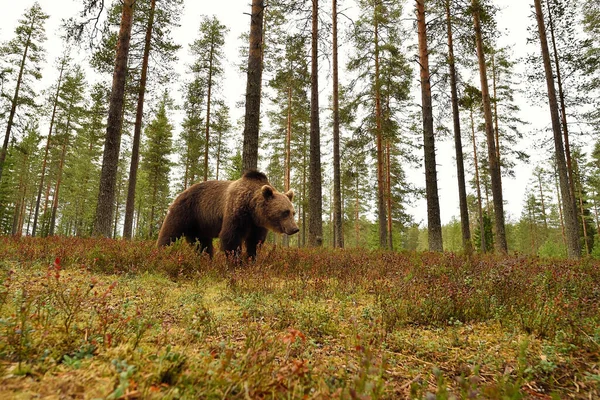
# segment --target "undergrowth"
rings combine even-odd
[[[182,242],[160,250],[153,243],[55,237],[46,239],[0,238],[0,397],[141,398],[347,398],[351,399],[434,398],[595,398],[600,396],[600,267],[595,260],[572,261],[514,256],[501,257],[491,256],[354,250],[301,249],[264,246],[256,262],[232,268],[219,252],[212,261]]]

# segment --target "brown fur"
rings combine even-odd
[[[293,191],[282,193],[275,190],[269,183],[265,175],[256,171],[249,171],[241,179],[234,181],[207,181],[195,184],[179,195],[170,207],[159,234],[157,246],[166,246],[182,236],[190,243],[200,242],[200,251],[206,251],[211,257],[213,253],[212,239],[219,236],[222,250],[235,257],[240,257],[242,242],[245,242],[248,257],[255,258],[257,246],[265,240],[268,229],[279,233],[294,234],[299,230],[294,220]]]

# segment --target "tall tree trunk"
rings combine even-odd
[[[96,211],[94,229],[94,236],[110,237],[113,212],[115,204],[116,180],[118,165],[121,136],[127,67],[135,0],[124,0],[117,46],[116,57],[111,95],[109,106],[106,136],[100,181],[98,200]]]
[[[446,10],[447,35],[448,41],[448,60],[450,79],[454,133],[454,140],[456,156],[457,175],[459,194],[459,199],[461,222],[462,243],[466,253],[469,254],[472,250],[471,236],[468,211],[463,152],[460,121],[460,116],[457,83],[457,76],[454,53],[452,21],[451,16],[451,0],[446,0],[445,6]]]
[[[209,67],[208,76],[207,103],[206,116],[205,137],[205,142],[204,165],[204,181],[208,181],[208,169],[209,149],[210,127],[210,117],[212,86],[213,62],[214,48],[214,44],[212,42],[209,57]]]
[[[550,27],[551,40],[553,49],[553,57],[556,70],[556,81],[558,88],[558,96],[560,103],[560,110],[561,124],[564,141],[564,147],[566,159],[566,163],[569,181],[570,196],[569,201],[574,210],[575,215],[575,219],[577,219],[578,208],[575,193],[575,181],[573,173],[573,167],[570,148],[569,133],[567,121],[567,117],[565,97],[563,89],[561,69],[555,37],[553,17],[550,8],[549,0],[547,0],[548,16]]]
[[[479,224],[481,244],[480,244],[482,253],[485,253],[487,250],[487,246],[485,234],[485,225],[483,215],[482,197],[481,192],[478,161],[477,150],[476,138],[475,133],[475,126],[473,114],[473,110],[472,107],[470,111],[471,121],[472,140],[473,146],[473,152],[475,172],[475,179],[477,196],[478,206],[478,210]]]
[[[563,200],[563,204],[567,204],[563,208],[565,222],[567,242],[567,252],[569,258],[579,258],[581,255],[581,250],[579,242],[579,232],[576,214],[570,202],[570,187],[561,131],[560,121],[552,68],[548,46],[544,18],[541,4],[541,0],[534,0],[540,41],[544,66],[546,77],[549,102],[554,139],[556,158],[561,193]]]
[[[31,34],[33,30],[34,21],[32,20],[20,65],[15,91],[11,103],[11,107],[2,149],[0,151],[0,181],[1,181],[5,159],[7,154],[8,145],[13,124],[19,97],[19,93],[22,82],[25,65],[29,48],[31,44]]]
[[[263,37],[262,33],[263,27],[264,0],[252,0],[251,24],[250,28],[249,45],[249,52],[247,76],[245,123],[243,145],[243,171],[257,169],[258,163],[258,147],[261,92],[262,66],[262,41]]]
[[[423,121],[424,149],[428,225],[428,239],[430,251],[443,251],[442,233],[438,192],[433,117],[429,63],[424,0],[416,0],[420,69]]]
[[[309,231],[308,244],[312,247],[322,245],[322,223],[322,186],[320,151],[320,136],[318,90],[318,0],[312,0],[312,28],[311,63],[311,103],[310,142],[309,146],[310,150],[309,171],[310,180],[309,199]]]
[[[338,39],[337,16],[337,0],[332,0],[332,34],[333,56],[333,91],[332,95],[333,107],[333,188],[334,230],[334,247],[344,248],[344,244],[342,215],[341,188],[340,155],[340,124],[339,101],[339,78],[338,55]]]
[[[135,204],[135,192],[137,181],[137,176],[139,161],[139,152],[141,137],[145,92],[146,91],[147,73],[148,68],[155,11],[156,0],[151,0],[150,9],[146,30],[141,72],[139,87],[134,130],[129,178],[123,232],[123,238],[128,240],[132,238],[132,233],[133,219]]]
[[[385,202],[385,172],[384,170],[385,158],[383,146],[382,117],[381,94],[380,85],[379,48],[378,26],[377,7],[377,3],[374,3],[374,14],[373,18],[374,22],[374,54],[375,70],[374,74],[375,88],[375,116],[376,126],[375,130],[376,142],[377,172],[377,204],[379,235],[379,247],[383,249],[387,247],[388,236],[387,235],[387,216]]]
[[[495,242],[497,249],[500,253],[506,253],[508,250],[505,230],[504,211],[501,176],[499,163],[496,151],[495,141],[488,83],[480,19],[480,5],[479,0],[472,0],[474,26],[480,74],[482,98],[484,112],[488,153],[489,165],[492,187],[494,210],[496,238]]]
[[[46,143],[44,156],[42,164],[42,169],[39,187],[38,189],[32,232],[32,236],[35,237],[36,233],[41,198],[45,176],[47,164],[50,142],[55,119],[58,102],[58,98],[60,93],[63,74],[67,59],[65,56],[61,61],[61,65],[57,85],[57,89],[54,98],[53,105],[53,109],[50,122],[49,130]]]

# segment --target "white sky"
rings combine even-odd
[[[179,55],[180,61],[174,70],[184,74],[188,51],[188,44],[196,38],[201,14],[214,15],[230,29],[226,42],[228,57],[223,92],[230,106],[233,123],[243,114],[244,110],[236,108],[235,102],[242,98],[246,86],[245,77],[238,72],[234,64],[238,59],[239,35],[249,29],[249,0],[197,1],[186,0],[184,13],[181,19],[181,27],[174,31],[174,40],[183,46]],[[525,44],[528,36],[527,28],[531,23],[531,1],[523,0],[495,0],[502,10],[498,18],[499,29],[506,32],[506,36],[500,39],[500,45],[513,45],[515,58],[538,49]],[[38,0],[44,11],[50,15],[46,25],[48,40],[45,44],[46,51],[46,63],[40,88],[46,88],[56,81],[55,61],[62,51],[62,45],[58,33],[61,20],[77,13],[80,8],[81,0]],[[453,217],[459,215],[454,152],[450,139],[443,143],[437,143],[438,176],[442,222],[446,223]],[[531,175],[532,166],[543,157],[535,152],[532,156],[532,165],[517,165],[517,179],[504,178],[503,183],[506,219],[516,220],[520,215],[527,183]],[[33,4],[34,0],[9,1],[1,0],[5,3],[0,14],[0,42],[12,39],[18,19],[22,16],[23,12]],[[532,130],[549,124],[549,114],[545,104],[538,108],[531,107],[524,99],[518,99],[522,112],[520,118],[532,124],[524,129]],[[413,204],[409,209],[417,221],[426,222],[426,207],[425,198]],[[415,171],[408,171],[409,179],[424,188],[424,174],[422,168]],[[325,105],[329,91],[321,85],[321,105]],[[406,7],[414,7],[413,1],[408,1]],[[326,125],[322,122],[321,128],[326,130]],[[171,94],[176,100],[181,96]],[[523,143],[523,147],[532,147],[526,143]],[[464,143],[466,152],[468,148],[468,143]]]

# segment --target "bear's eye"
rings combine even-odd
[[[283,218],[289,217],[290,213],[290,211],[288,210],[282,212],[282,217],[285,217]]]

